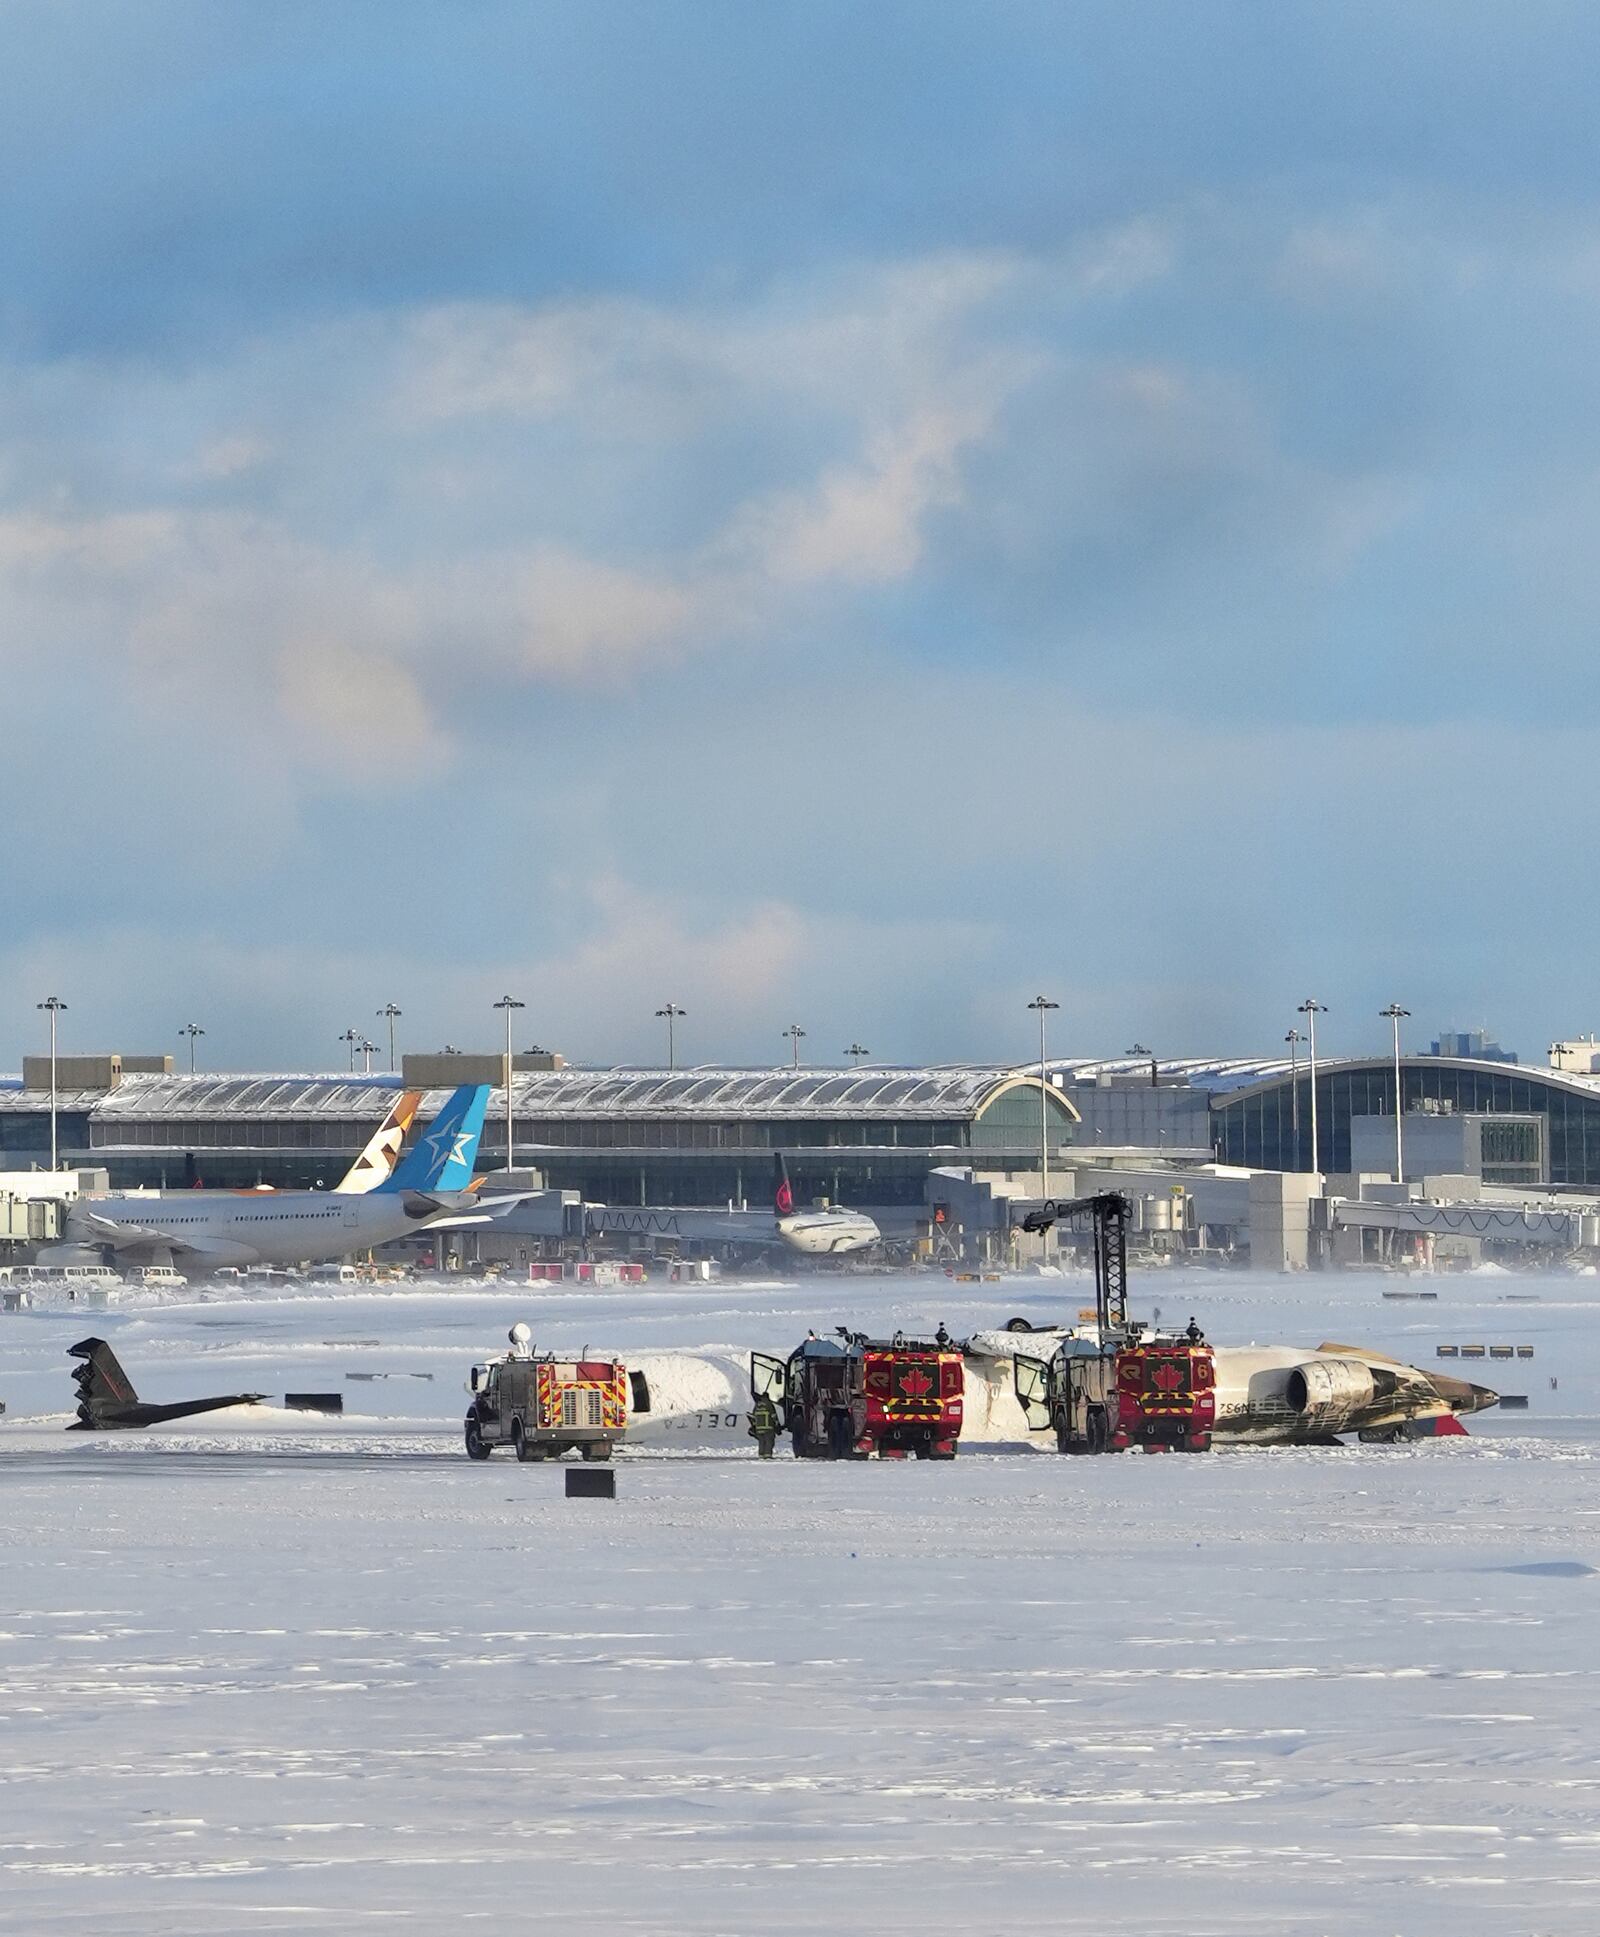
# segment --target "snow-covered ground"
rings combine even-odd
[[[497,1292],[471,1287],[134,1300],[114,1310],[0,1315],[0,1837],[0,1929],[147,1933],[594,1928],[624,1933],[1071,1931],[1161,1934],[1589,1932],[1600,1865],[1595,1643],[1600,1560],[1600,1279],[1475,1276],[1423,1281],[1438,1303],[1385,1301],[1394,1278],[1145,1273],[1136,1311],[1200,1317],[1216,1340],[1368,1343],[1431,1366],[1437,1341],[1533,1344],[1536,1358],[1480,1371],[1531,1409],[1472,1420],[1472,1438],[1411,1447],[1077,1460],[968,1447],[954,1465],[759,1463],[749,1456],[622,1456],[615,1503],[567,1502],[559,1468],[465,1461],[458,1441],[465,1371],[526,1317],[540,1343],[620,1350],[790,1348],[812,1324],[972,1328],[1075,1313],[1082,1280],[811,1279],[781,1284]],[[66,1434],[69,1343],[91,1330],[110,1339],[145,1397],[338,1388],[350,1409],[339,1423],[263,1410],[126,1435]]]

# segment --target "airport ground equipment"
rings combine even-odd
[[[898,1333],[890,1340],[874,1340],[841,1327],[834,1338],[810,1337],[785,1360],[759,1353],[751,1357],[751,1388],[754,1401],[770,1400],[780,1408],[784,1430],[791,1434],[794,1453],[799,1458],[906,1457],[953,1459],[962,1421],[964,1383],[961,1352],[948,1342],[911,1340]]]
[[[1181,1339],[1157,1335],[1128,1320],[1126,1307],[1129,1201],[1120,1193],[1108,1192],[1071,1200],[1046,1200],[1023,1219],[1023,1229],[1039,1233],[1059,1221],[1089,1229],[1095,1284],[1095,1325],[1090,1333],[1065,1337],[1049,1361],[1018,1355],[1014,1363],[1014,1390],[1032,1429],[1052,1427],[1062,1452],[1099,1453],[1138,1447],[1148,1450],[1208,1450],[1215,1417],[1214,1355],[1198,1333]]]
[[[487,1459],[496,1446],[511,1446],[520,1461],[542,1461],[576,1449],[586,1461],[608,1461],[627,1424],[629,1381],[627,1369],[620,1361],[607,1358],[561,1358],[553,1354],[534,1355],[529,1346],[526,1326],[513,1327],[510,1353],[471,1370],[472,1399],[464,1424],[466,1452],[475,1460]]]
[[[1215,1418],[1215,1375],[1212,1349],[1201,1340],[1132,1334],[1065,1338],[1048,1362],[1018,1354],[1014,1362],[1015,1392],[1031,1429],[1053,1428],[1060,1452],[1093,1454],[1131,1449],[1209,1451]]]
[[[77,1418],[67,1430],[104,1430],[138,1428],[228,1407],[259,1404],[266,1395],[246,1393],[161,1404],[142,1402],[107,1341],[91,1336],[68,1348],[69,1356],[83,1361],[73,1374],[78,1392]]]

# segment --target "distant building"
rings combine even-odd
[[[1431,1044],[1429,1054],[1436,1057],[1471,1059],[1513,1065],[1519,1063],[1517,1054],[1505,1049],[1484,1030],[1445,1032]]]

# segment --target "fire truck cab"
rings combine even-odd
[[[796,1458],[865,1458],[875,1452],[884,1457],[954,1458],[961,1426],[964,1382],[960,1351],[941,1343],[911,1340],[898,1333],[891,1340],[873,1340],[841,1328],[835,1339],[809,1338],[786,1360],[758,1353],[751,1358],[752,1397],[770,1400],[781,1409],[783,1428],[790,1433]]]
[[[1014,1389],[1031,1429],[1053,1428],[1060,1452],[1097,1453],[1130,1449],[1208,1451],[1215,1417],[1215,1384],[1212,1351],[1202,1340],[1145,1335],[1132,1330],[1126,1336],[1068,1336],[1048,1362],[1020,1355],[1014,1360]]]
[[[465,1450],[474,1461],[487,1459],[496,1446],[512,1446],[519,1461],[542,1461],[576,1449],[586,1461],[608,1461],[627,1424],[628,1374],[622,1362],[610,1359],[561,1359],[552,1354],[536,1355],[530,1350],[526,1326],[513,1328],[511,1353],[472,1368],[470,1382],[473,1398],[464,1421]]]

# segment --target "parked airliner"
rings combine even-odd
[[[63,1245],[41,1253],[40,1263],[62,1261],[63,1251],[115,1254],[116,1262],[170,1264],[190,1272],[226,1265],[297,1264],[338,1258],[401,1238],[473,1205],[469,1189],[489,1092],[487,1085],[469,1085],[455,1090],[429,1130],[384,1179],[369,1190],[254,1192],[181,1191],[122,1198],[79,1199],[68,1208]]]
[[[786,1246],[805,1255],[840,1255],[858,1251],[880,1242],[882,1233],[874,1220],[862,1212],[832,1208],[797,1212],[783,1154],[775,1155],[775,1188],[774,1203],[777,1235]]]

